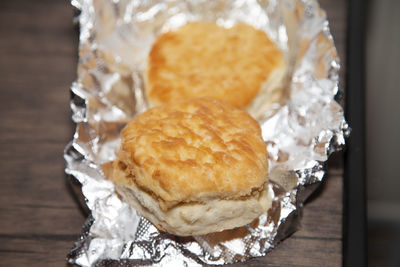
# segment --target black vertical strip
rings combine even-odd
[[[346,102],[345,109],[346,117],[352,129],[351,135],[347,141],[347,150],[345,154],[344,189],[343,254],[343,266],[347,267],[362,266],[367,266],[366,208],[365,165],[365,85],[364,77],[365,55],[365,0],[349,0],[348,26],[347,37]]]

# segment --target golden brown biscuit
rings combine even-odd
[[[258,123],[243,111],[209,98],[197,98],[175,104],[159,106],[139,115],[124,128],[121,134],[121,147],[114,165],[113,179],[117,190],[124,199],[158,227],[176,235],[195,235],[224,230],[247,224],[266,211],[270,204],[267,192],[267,180],[268,166],[266,148]]]
[[[264,32],[246,24],[242,23],[227,29],[210,22],[191,22],[174,31],[168,32],[159,36],[154,43],[149,56],[146,81],[146,88],[147,96],[152,106],[168,103],[172,103],[194,97],[211,97],[243,109],[247,107],[258,93],[263,84],[267,84],[267,90],[275,90],[270,86],[275,86],[275,77],[273,84],[267,82],[271,76],[277,76],[281,81],[284,67],[283,55],[280,51]]]

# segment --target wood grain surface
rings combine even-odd
[[[74,11],[67,0],[1,0],[0,5],[0,201],[0,266],[66,266],[65,256],[78,238],[85,218],[66,182],[64,171],[63,149],[71,139],[74,131],[69,104],[69,86],[76,76],[78,33],[72,22]],[[340,266],[342,261],[342,189],[343,179],[342,157],[339,153],[329,160],[326,181],[307,203],[304,209],[301,229],[283,242],[267,256],[231,266]],[[347,0],[323,0],[320,4],[327,12],[337,47],[343,63],[344,62]]]

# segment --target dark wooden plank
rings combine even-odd
[[[0,241],[2,244],[0,251],[1,266],[30,266],[53,267],[67,266],[65,259],[66,256],[65,251],[71,248],[73,243],[77,236],[71,235],[63,235],[47,237],[42,235],[29,238],[22,236],[8,237],[0,235]]]
[[[1,266],[65,266],[65,257],[80,233],[84,218],[67,186],[64,171],[63,149],[73,135],[73,127],[70,117],[68,88],[75,77],[78,39],[72,24],[73,11],[67,1],[0,1],[0,163],[0,250]]]
[[[72,137],[74,129],[70,116],[68,87],[75,78],[77,59],[78,39],[77,32],[72,24],[73,10],[68,1],[62,0],[42,0],[38,1],[18,0],[2,0],[0,4],[0,168],[2,176],[0,180],[0,265],[9,266],[65,266],[65,256],[79,235],[85,218],[68,188],[64,173],[63,148]],[[288,239],[283,242],[266,257],[259,258],[236,266],[339,266],[341,262],[342,212],[342,156],[332,157],[328,164],[328,175],[325,183],[315,195],[311,197],[304,209],[301,229]],[[346,1],[321,0],[321,6],[326,9],[342,63],[345,55]]]
[[[10,207],[2,208],[0,210],[2,214],[2,219],[0,222],[1,231],[0,232],[0,236],[5,235],[9,237],[14,235],[17,236],[25,236],[27,240],[31,236],[63,236],[78,236],[82,224],[81,215],[75,208],[54,206],[54,207],[42,205],[11,205]]]
[[[318,237],[338,239],[342,239],[342,205],[341,201],[343,182],[342,176],[334,176],[328,175],[325,180],[324,184],[319,188],[317,190],[306,203],[305,206],[301,223],[302,223],[302,227],[299,232],[295,233],[300,236],[311,237]]]

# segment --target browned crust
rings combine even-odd
[[[122,171],[126,174],[113,179],[116,184],[125,184],[139,187],[143,191],[150,193],[165,209],[181,202],[202,201],[218,198],[237,198],[250,195],[264,186],[266,182],[268,169],[266,149],[258,123],[246,113],[212,99],[200,98],[169,105],[153,108],[137,117],[125,127],[121,134],[122,141],[118,158],[113,168]]]
[[[147,97],[153,105],[175,102],[193,97],[211,97],[230,104],[239,108],[245,108],[257,94],[263,82],[267,80],[272,71],[283,66],[283,57],[280,51],[264,32],[242,23],[228,29],[219,26],[214,23],[204,22],[193,22],[185,25],[177,30],[160,35],[156,40],[149,55],[146,83]]]

